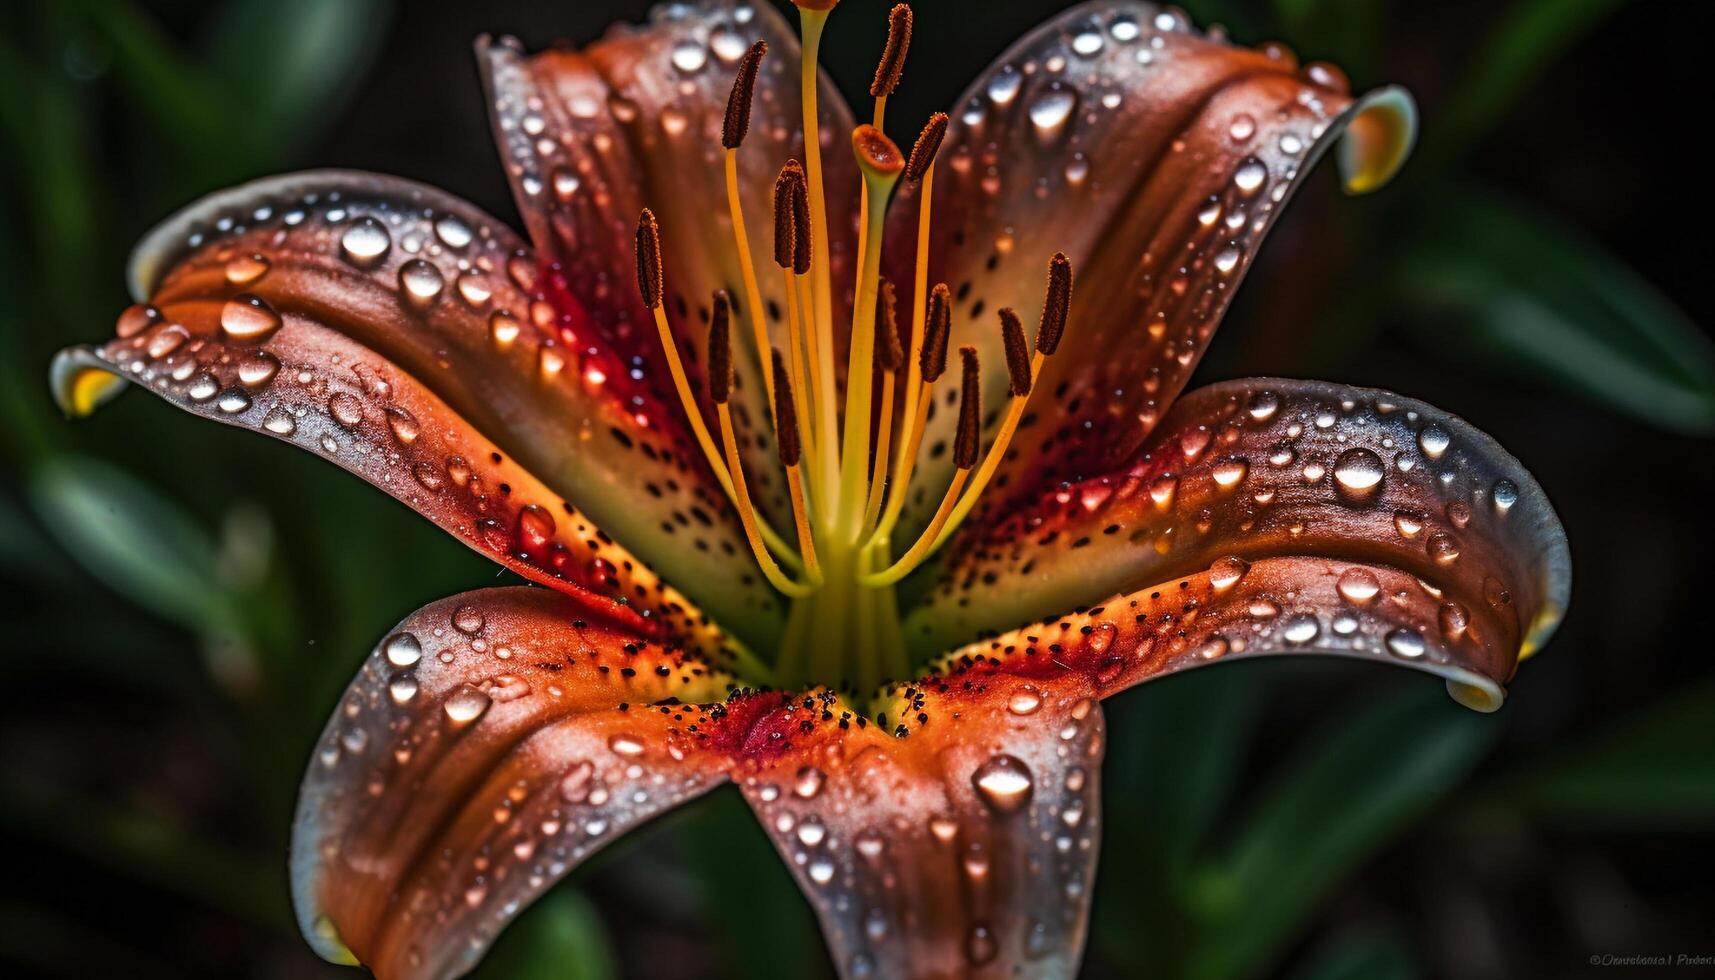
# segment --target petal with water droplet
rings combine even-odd
[[[700,658],[654,643],[595,608],[547,589],[511,588],[479,591],[435,602],[407,618],[365,662],[329,721],[302,785],[290,861],[295,905],[304,934],[324,957],[358,960],[381,976],[454,976],[469,970],[512,917],[575,866],[632,827],[725,781],[725,754],[700,728],[717,731],[733,678]],[[481,614],[486,648],[445,624]],[[503,646],[512,652],[505,660],[492,652]]]
[[[1058,354],[1048,359],[1008,458],[988,493],[998,501],[1017,500],[1060,479],[1082,477],[1116,464],[1150,434],[1189,378],[1266,234],[1318,158],[1350,129],[1356,136],[1343,146],[1342,167],[1353,186],[1372,190],[1398,169],[1411,143],[1411,99],[1393,88],[1355,101],[1336,72],[1299,70],[1295,61],[1186,28],[1178,17],[1162,22],[1151,4],[1119,3],[1094,16],[1125,26],[1102,44],[1080,43],[1094,36],[1091,6],[1078,6],[1041,25],[1007,51],[961,97],[936,170],[930,281],[946,281],[958,299],[952,345],[972,344],[997,363],[1001,356],[992,311],[1010,305],[1031,321],[1043,302],[1044,265],[1055,250],[1065,251],[1077,271],[1069,324]],[[891,212],[887,246],[890,275],[909,294],[917,222],[916,188],[906,187]],[[940,411],[932,421],[919,464],[926,485],[942,486],[948,475],[954,413]],[[911,499],[919,521],[935,508],[936,495]],[[990,386],[991,408],[1004,399],[1004,387]]]
[[[906,623],[906,636],[920,638],[925,654],[1033,619],[1058,624],[1066,611],[1111,603],[1146,587],[1197,577],[1226,605],[1243,595],[1284,643],[1311,648],[1339,639],[1348,646],[1361,638],[1333,629],[1335,617],[1349,613],[1365,624],[1410,627],[1433,641],[1440,602],[1455,602],[1470,611],[1468,668],[1504,685],[1518,659],[1542,644],[1557,623],[1569,598],[1569,554],[1563,529],[1543,492],[1518,461],[1470,424],[1423,403],[1381,391],[1302,381],[1251,379],[1201,388],[1182,399],[1148,442],[1113,472],[1054,490],[1004,516],[992,513],[965,531]],[[1323,577],[1256,592],[1257,560],[1294,556],[1328,562],[1301,566]],[[1429,587],[1445,596],[1423,610],[1412,605],[1432,598]],[[1180,613],[1207,617],[1206,600]],[[1170,496],[1152,492],[1170,477],[1175,489]],[[1382,584],[1405,575],[1410,587]],[[1248,461],[1235,478],[1233,459]],[[1435,434],[1426,451],[1422,432]]]
[[[116,374],[205,417],[263,431],[321,455],[374,483],[484,553],[543,583],[576,585],[656,611],[670,625],[698,618],[631,549],[645,551],[661,574],[709,586],[697,599],[729,625],[752,625],[766,642],[779,606],[760,578],[728,566],[729,557],[746,553],[741,530],[675,408],[669,413],[612,353],[576,344],[552,297],[491,274],[481,308],[452,295],[463,263],[498,269],[529,252],[508,228],[454,197],[404,180],[328,170],[269,179],[210,196],[168,220],[142,243],[133,262],[133,287],[151,298],[152,318],[127,313],[132,335],[62,353],[52,375],[66,410],[80,413],[110,394],[90,381]],[[606,358],[608,381],[590,385],[587,371],[539,372],[539,352]],[[269,272],[240,286],[231,281],[228,253],[265,258]],[[492,321],[511,310],[516,330],[499,344]]]

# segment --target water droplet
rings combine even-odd
[[[443,710],[449,722],[456,726],[468,725],[481,717],[492,703],[492,699],[484,692],[469,684],[463,684],[453,691],[443,704]]]
[[[1501,479],[1493,486],[1492,497],[1495,510],[1504,515],[1516,504],[1519,496],[1519,490],[1516,484],[1506,479]]]
[[[1093,25],[1088,25],[1077,32],[1072,38],[1071,47],[1076,54],[1087,57],[1098,54],[1104,46],[1104,40],[1098,29]]]
[[[392,634],[383,644],[383,654],[390,663],[397,668],[409,668],[418,663],[423,653],[419,640],[414,634],[406,632]]]
[[[1010,103],[1018,94],[1022,86],[1022,75],[1014,66],[1008,65],[998,70],[988,81],[987,93],[991,101],[998,106],[1004,106]]]
[[[491,338],[497,348],[506,349],[516,340],[521,331],[521,322],[509,312],[502,310],[496,310],[490,317],[490,332]]]
[[[394,678],[390,681],[388,689],[390,698],[397,704],[404,704],[413,699],[420,689],[419,682],[411,675],[402,675]]]
[[[145,330],[161,321],[161,314],[154,307],[134,303],[123,311],[116,320],[116,334],[119,338],[128,339],[137,336]]]
[[[966,952],[971,964],[978,966],[986,965],[994,960],[998,952],[998,946],[988,926],[978,925],[971,929],[967,942]]]
[[[1220,250],[1213,259],[1213,265],[1217,272],[1224,276],[1229,275],[1237,269],[1243,257],[1243,250],[1237,243],[1232,243]]]
[[[226,302],[221,312],[221,327],[226,336],[234,341],[244,343],[258,343],[268,338],[282,326],[282,318],[271,305],[260,297],[249,293],[241,293]]]
[[[420,425],[411,413],[404,409],[396,406],[389,406],[385,412],[389,426],[396,439],[403,444],[408,445],[414,443],[420,434]]]
[[[1249,141],[1255,135],[1256,127],[1254,118],[1247,113],[1240,113],[1234,117],[1229,126],[1229,135],[1235,142],[1242,143]]]
[[[1338,592],[1347,601],[1360,605],[1369,603],[1380,591],[1380,583],[1374,574],[1366,569],[1353,567],[1349,569],[1340,576],[1337,585]]]
[[[276,405],[266,415],[263,421],[263,427],[270,432],[283,436],[291,436],[295,431],[297,425],[290,412],[282,406]]]
[[[998,813],[1015,813],[1029,802],[1033,786],[1030,771],[1022,761],[1010,755],[1000,754],[993,757],[975,770],[972,780],[983,801]]]
[[[1281,635],[1289,643],[1296,645],[1305,645],[1316,639],[1320,632],[1320,625],[1318,621],[1313,615],[1306,614],[1293,617],[1283,624]]]
[[[1414,630],[1402,627],[1390,631],[1385,638],[1386,647],[1393,655],[1406,659],[1417,659],[1424,654],[1426,646],[1422,636]]]
[[[341,236],[340,245],[343,256],[350,263],[364,269],[372,268],[380,263],[387,253],[391,245],[391,240],[384,226],[373,217],[365,216],[352,223]]]
[[[1223,490],[1231,489],[1243,480],[1248,470],[1248,463],[1243,457],[1229,457],[1216,465],[1211,472],[1212,477],[1217,485]]]
[[[1394,514],[1394,523],[1397,531],[1401,536],[1409,539],[1414,538],[1423,530],[1424,524],[1422,517],[1409,511],[1399,510]]]
[[[474,237],[471,228],[457,217],[449,214],[443,216],[435,222],[435,233],[446,246],[455,250],[461,250],[468,246]]]
[[[702,45],[692,40],[684,40],[675,45],[670,53],[670,59],[675,68],[686,74],[693,74],[703,69],[707,62],[707,49]]]
[[[355,427],[362,421],[362,403],[357,397],[348,392],[336,392],[329,398],[328,407],[330,414],[337,423],[348,429]]]
[[[1470,615],[1469,610],[1462,604],[1455,602],[1446,602],[1441,605],[1438,611],[1438,621],[1443,634],[1450,639],[1456,639],[1464,634],[1469,627]]]
[[[248,286],[260,280],[270,270],[270,263],[265,257],[258,254],[235,257],[227,262],[225,269],[226,280],[232,285],[242,287]]]
[[[1027,686],[1014,693],[1008,700],[1008,710],[1013,714],[1023,716],[1032,714],[1039,710],[1042,704],[1042,699],[1035,689]]]
[[[465,605],[457,608],[452,617],[452,622],[455,628],[465,634],[474,636],[482,631],[485,625],[485,617],[481,610],[474,606]]]
[[[1431,459],[1439,459],[1450,446],[1451,437],[1447,430],[1437,424],[1431,423],[1420,431],[1418,441],[1423,452]]]
[[[794,791],[801,799],[812,799],[819,794],[826,782],[826,775],[819,769],[813,766],[806,766],[799,769],[796,774],[793,785]]]
[[[813,882],[819,885],[826,885],[833,879],[836,869],[834,863],[826,857],[819,857],[808,864],[807,871],[809,876]]]
[[[560,782],[560,793],[567,802],[578,804],[585,802],[589,797],[594,769],[593,764],[586,760],[580,760],[570,768]]]
[[[644,745],[637,737],[627,734],[617,734],[610,737],[608,741],[609,748],[616,754],[627,757],[636,757],[642,755],[644,751]]]
[[[492,294],[492,286],[484,276],[475,272],[467,271],[460,276],[457,283],[458,290],[463,299],[470,305],[474,307],[480,307],[488,301]]]
[[[1228,556],[1217,559],[1211,566],[1209,576],[1211,586],[1218,592],[1224,591],[1237,584],[1248,570],[1248,563],[1237,557]]]
[[[1259,422],[1266,421],[1274,416],[1278,411],[1280,404],[1279,396],[1273,391],[1263,390],[1254,393],[1249,401],[1248,412],[1253,419]]]
[[[145,347],[145,353],[152,361],[166,357],[179,349],[189,338],[189,333],[183,326],[176,324],[169,324],[150,336]]]
[[[800,842],[807,847],[817,847],[826,839],[826,828],[819,818],[812,815],[806,817],[798,826],[797,835]]]
[[[1061,87],[1052,87],[1037,97],[1030,107],[1029,115],[1039,137],[1051,136],[1059,130],[1070,117],[1076,105],[1076,96],[1072,89]]]
[[[1460,544],[1454,536],[1446,532],[1438,532],[1430,536],[1427,545],[1427,549],[1430,556],[1439,564],[1448,565],[1458,560],[1461,553]]]
[[[402,295],[409,305],[418,310],[428,309],[440,295],[445,284],[442,274],[435,265],[421,258],[415,258],[400,266],[398,277]]]
[[[1261,161],[1254,157],[1247,157],[1234,172],[1233,183],[1240,192],[1248,196],[1254,194],[1265,182],[1267,175],[1267,168]]]
[[[254,389],[266,386],[276,377],[281,366],[279,360],[271,353],[264,351],[256,351],[248,354],[240,360],[237,373],[239,382],[245,386]]]
[[[1165,510],[1170,506],[1174,498],[1178,483],[1177,479],[1170,474],[1159,477],[1151,484],[1150,495],[1157,508]]]
[[[222,392],[216,404],[221,411],[227,414],[238,414],[249,408],[251,404],[250,396],[242,388],[232,387]]]
[[[1337,484],[1343,496],[1353,499],[1365,499],[1375,494],[1383,480],[1384,466],[1380,457],[1372,450],[1365,448],[1353,448],[1344,452],[1336,459],[1333,472]]]

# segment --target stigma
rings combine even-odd
[[[795,0],[801,23],[804,160],[781,160],[772,198],[772,271],[755,268],[737,173],[766,44],[758,40],[738,63],[720,134],[733,248],[739,260],[741,304],[722,291],[711,297],[705,382],[716,412],[714,432],[703,417],[666,315],[660,226],[648,208],[639,217],[636,236],[638,290],[653,317],[688,428],[742,524],[753,561],[772,587],[791,603],[784,642],[773,661],[774,682],[783,686],[816,683],[857,693],[909,675],[893,586],[934,557],[972,511],[1004,457],[1047,358],[1056,352],[1068,321],[1072,283],[1071,263],[1058,252],[1048,262],[1045,295],[1034,338],[1027,338],[1023,317],[1011,307],[997,311],[1008,403],[990,443],[982,447],[984,374],[975,347],[960,348],[955,470],[944,486],[925,488],[936,509],[910,541],[895,542],[935,391],[946,373],[953,314],[949,288],[928,280],[934,174],[949,118],[936,112],[904,153],[885,131],[886,104],[904,75],[912,25],[911,8],[901,3],[890,10],[888,36],[870,90],[875,105],[871,120],[854,128],[847,143],[862,176],[854,281],[833,283],[817,95],[819,43],[835,0]],[[732,420],[734,330],[750,330],[791,508],[792,528],[778,531],[753,504]],[[898,308],[901,286],[880,276],[883,233],[890,203],[900,183],[916,186],[916,250],[908,311]],[[785,298],[786,343],[775,345],[762,315],[761,280],[775,275]],[[853,296],[841,392],[834,296],[849,285]]]

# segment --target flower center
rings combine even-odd
[[[1049,264],[1047,296],[1033,349],[1014,310],[999,310],[1009,384],[1009,403],[987,452],[981,452],[981,382],[976,348],[960,348],[960,396],[953,474],[934,513],[916,539],[897,550],[895,538],[936,384],[945,373],[953,309],[948,287],[926,281],[935,159],[949,123],[944,113],[933,115],[906,158],[883,131],[886,102],[899,81],[911,30],[911,10],[903,3],[892,8],[888,40],[870,90],[875,102],[873,121],[852,131],[850,145],[863,177],[853,307],[843,403],[836,382],[834,312],[817,104],[819,46],[832,1],[797,0],[800,9],[805,161],[787,161],[775,183],[773,256],[786,295],[787,344],[771,346],[738,190],[737,155],[747,133],[753,91],[767,43],[758,40],[739,63],[722,133],[728,202],[745,295],[742,310],[760,350],[771,354],[763,377],[794,519],[795,545],[770,526],[751,503],[731,416],[733,305],[724,290],[713,296],[707,379],[718,422],[718,443],[697,405],[665,313],[659,227],[647,208],[636,229],[639,292],[651,308],[687,422],[740,519],[756,563],[770,584],[792,603],[771,681],[784,688],[820,683],[847,693],[867,694],[883,681],[911,676],[893,587],[939,550],[974,507],[1003,457],[1045,358],[1055,352],[1065,327],[1072,285],[1071,263],[1060,253]],[[920,184],[912,309],[902,317],[892,284],[880,276],[880,254],[887,206],[900,179]]]

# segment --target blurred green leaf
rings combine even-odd
[[[285,4],[272,0],[229,0],[211,27],[206,44],[211,66],[233,91],[241,93],[244,124],[258,139],[302,145],[333,121],[327,107],[351,88],[378,48],[391,5],[383,0],[298,0]]]
[[[471,977],[478,978],[506,978],[510,980],[607,980],[618,975],[615,956],[606,929],[593,903],[582,892],[563,884],[542,897],[505,930]]]
[[[1317,953],[1303,967],[1291,973],[1291,980],[1410,980],[1422,974],[1402,936],[1388,932],[1379,934],[1358,934],[1344,937]]]
[[[1705,829],[1715,817],[1715,683],[1705,682],[1648,709],[1611,730],[1585,740],[1558,756],[1510,778],[1504,776],[1484,801],[1518,807],[1538,816],[1623,823],[1633,826],[1689,825]]]
[[[1334,720],[1329,729],[1309,741],[1250,814],[1227,854],[1209,865],[1189,898],[1205,926],[1187,974],[1196,977],[1227,977],[1255,973],[1317,912],[1321,898],[1335,884],[1438,801],[1473,768],[1498,731],[1493,718],[1462,710],[1429,684],[1412,684]]]
[[[216,576],[217,550],[207,533],[174,503],[117,467],[80,457],[64,456],[42,466],[30,479],[30,497],[40,521],[68,555],[92,575],[139,605],[194,630],[230,632],[238,620],[230,592]]]
[[[1481,45],[1454,91],[1425,131],[1425,146],[1419,155],[1427,166],[1441,163],[1469,147],[1517,104],[1542,72],[1621,4],[1616,0],[1517,0]]]
[[[1715,431],[1715,346],[1686,316],[1633,271],[1568,228],[1488,194],[1467,191],[1444,195],[1399,269],[1399,296],[1432,327],[1436,347],[1489,352],[1493,363],[1547,375],[1589,397],[1657,425],[1698,434]],[[1470,335],[1451,342],[1445,336],[1450,328]]]

